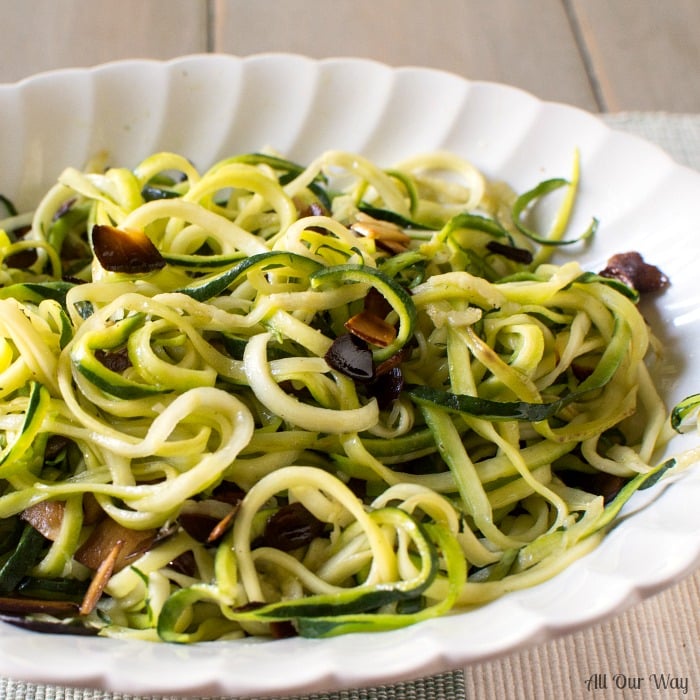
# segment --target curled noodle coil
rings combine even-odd
[[[37,254],[25,268],[6,264],[19,250],[9,231],[0,236],[4,281],[0,293],[0,522],[17,531],[28,521],[47,538],[24,573],[42,586],[52,579],[74,582],[76,591],[99,578],[90,557],[111,544],[103,531],[112,528],[115,566],[105,575],[94,606],[67,621],[113,636],[180,642],[286,633],[314,636],[389,629],[475,605],[551,577],[598,543],[624,502],[674,464],[654,461],[673,433],[653,377],[657,345],[637,307],[635,290],[582,269],[567,251],[560,265],[549,260],[554,248],[585,240],[564,238],[579,176],[542,184],[520,197],[452,153],[423,153],[387,169],[357,154],[329,151],[305,167],[272,153],[238,154],[202,172],[179,154],[155,153],[132,169],[66,170],[33,212],[21,245]],[[524,212],[562,186],[566,191],[551,231],[535,234]],[[137,546],[124,553],[134,533],[142,533]],[[114,246],[104,251],[95,230]]]

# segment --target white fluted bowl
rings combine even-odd
[[[581,152],[582,182],[572,227],[582,231],[594,215],[602,222],[594,242],[579,254],[584,266],[597,271],[612,253],[636,249],[670,276],[673,286],[646,311],[668,350],[662,387],[669,404],[700,389],[700,290],[696,285],[699,251],[697,203],[700,198],[700,175],[674,163],[662,151],[639,139],[611,130],[593,115],[562,105],[542,102],[519,90],[422,68],[393,68],[356,58],[316,61],[294,55],[264,55],[245,58],[204,54],[170,61],[123,61],[94,68],[52,72],[0,88],[0,191],[22,208],[31,207],[66,165],[80,166],[104,149],[114,165],[132,166],[153,151],[170,150],[184,154],[202,168],[227,155],[271,146],[295,161],[307,162],[326,148],[358,151],[386,165],[420,151],[446,147],[466,157],[490,176],[504,179],[521,192],[548,177],[568,176],[575,148]],[[245,641],[182,646],[83,637],[69,638],[32,633],[0,623],[0,674],[29,681],[93,687],[134,694],[229,695],[277,695],[364,686],[429,674],[508,653],[523,645],[573,631],[611,615],[678,580],[700,564],[700,468],[670,487],[659,486],[634,498],[627,516],[597,549],[551,581],[505,597],[476,610],[419,624],[399,631],[322,640]]]

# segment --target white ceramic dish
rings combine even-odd
[[[612,131],[594,116],[566,106],[541,102],[518,90],[493,84],[468,82],[454,75],[418,68],[393,69],[373,62],[343,59],[318,62],[297,56],[267,55],[242,59],[207,54],[166,62],[132,61],[41,75],[15,85],[0,86],[0,192],[29,208],[66,165],[80,166],[98,151],[107,148],[112,163],[130,166],[151,152],[165,148],[185,154],[202,167],[223,156],[268,145],[303,163],[328,147],[359,151],[387,165],[414,152],[444,147],[461,153],[491,176],[502,178],[521,191],[548,177],[569,175],[574,148],[581,152],[582,186],[572,228],[583,229],[593,214],[602,222],[595,242],[578,256],[589,269],[600,269],[610,253],[636,249],[670,275],[673,285],[647,312],[669,349],[662,385],[669,403],[700,390],[700,292],[697,288],[697,202],[700,197],[700,175],[675,164],[658,149],[638,139]],[[355,687],[432,673],[501,655],[521,646],[589,625],[676,581],[700,564],[700,471],[686,474],[681,486],[652,489],[633,501],[634,514],[613,530],[602,546],[553,580],[532,589],[510,595],[480,609],[394,632],[324,640],[244,641],[185,647],[102,639],[43,636],[0,624],[0,674],[31,681],[94,687],[134,694],[229,695],[276,695]]]

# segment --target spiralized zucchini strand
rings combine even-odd
[[[359,154],[333,150],[303,165],[271,152],[236,154],[202,171],[181,154],[157,153],[129,168],[67,168],[32,212],[9,212],[0,223],[0,571],[9,598],[58,598],[77,613],[61,619],[41,615],[42,622],[86,627],[106,636],[183,643],[296,633],[315,637],[393,629],[484,602],[548,579],[597,545],[634,492],[697,461],[697,448],[658,462],[674,431],[686,427],[700,403],[696,392],[669,414],[655,381],[653,355],[660,347],[636,306],[637,292],[581,268],[574,253],[596,230],[595,222],[579,238],[568,236],[581,175],[577,153],[569,180],[553,178],[517,195],[453,152],[417,154],[387,169]],[[534,231],[525,210],[558,193],[561,204],[545,232]],[[98,602],[80,606],[81,591],[98,586]],[[114,568],[103,581],[95,573],[105,556]]]

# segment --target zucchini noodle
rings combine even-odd
[[[585,243],[596,223],[575,239],[567,235],[579,180],[577,156],[572,178],[546,181],[519,195],[453,153],[417,154],[387,170],[359,154],[329,151],[304,167],[273,153],[239,154],[201,172],[181,154],[155,153],[135,167],[86,172],[68,167],[32,213],[9,211],[0,228],[0,612],[49,628],[178,643],[256,636],[321,636],[392,629],[479,604],[548,579],[597,545],[629,497],[659,479],[676,461],[656,462],[682,420],[700,404],[695,395],[669,413],[654,384],[655,341],[637,307],[638,293],[621,282],[583,270],[576,261],[551,262],[555,247]],[[548,232],[538,233],[528,214],[560,188],[560,206]]]

